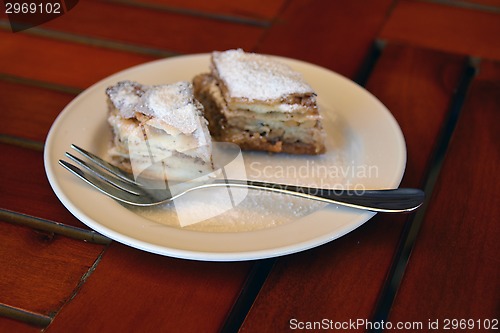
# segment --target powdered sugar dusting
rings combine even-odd
[[[240,49],[221,52],[212,52],[213,61],[219,76],[223,81],[227,88],[231,98],[242,98],[261,101],[281,99],[291,94],[303,94],[314,93],[314,90],[305,82],[300,73],[296,72],[287,65],[275,60],[268,56],[252,53],[247,53]]]
[[[170,227],[203,232],[245,232],[271,228],[289,223],[308,215],[319,209],[323,208],[327,204],[316,201],[290,196],[285,196],[275,193],[254,191],[250,191],[244,201],[240,203],[237,207],[227,211],[222,214],[199,223],[190,225],[182,228],[179,224],[175,206],[172,202],[153,207],[129,207],[132,211],[139,215],[162,225],[166,225]]]
[[[135,117],[135,113],[139,112],[145,115],[157,118],[185,134],[189,134],[194,132],[201,126],[200,121],[202,106],[194,99],[193,92],[193,88],[191,82],[183,81],[172,84],[149,86],[131,81],[121,81],[106,90],[106,93],[115,107],[119,110],[123,118],[129,119]]]
[[[115,85],[110,87],[106,89],[106,93],[115,107],[115,108],[119,110],[123,117],[127,119],[133,118],[136,111],[135,110],[136,105],[139,103],[144,93],[145,86],[139,83],[131,81],[121,81]]]
[[[199,127],[199,107],[195,101],[193,95],[193,89],[191,83],[187,82],[178,82],[178,83],[167,85],[154,86],[147,90],[143,98],[144,103],[139,104],[138,110],[146,115],[160,118],[168,124],[176,128],[185,134],[192,133]]]

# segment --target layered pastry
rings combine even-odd
[[[247,150],[259,150],[297,154],[322,154],[325,150],[325,137],[317,104],[315,92],[299,73],[293,70],[287,65],[268,56],[252,53],[247,53],[240,49],[221,52],[213,52],[211,58],[210,73],[200,74],[193,79],[195,97],[203,104],[205,116],[209,123],[209,129],[214,140],[232,142]]]
[[[207,126],[207,122],[203,115],[203,106],[194,98],[192,84],[188,82],[180,82],[173,84],[149,86],[130,81],[122,81],[106,89],[109,115],[108,122],[112,129],[113,138],[111,147],[108,152],[113,163],[124,170],[133,173],[136,178],[140,175],[149,178],[156,178],[180,181],[190,180],[211,172],[213,168],[211,157],[211,140]]]

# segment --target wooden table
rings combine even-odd
[[[325,331],[373,332],[403,324],[408,332],[439,331],[459,325],[454,331],[481,332],[498,323],[500,307],[500,214],[499,169],[500,135],[500,3],[494,0],[438,1],[373,0],[369,1],[269,0],[265,1],[129,0],[100,1],[85,0],[61,17],[37,27],[12,33],[2,6],[0,25],[0,109],[2,113],[0,207],[0,332],[279,332],[302,331],[319,321]],[[54,195],[45,175],[43,163],[44,142],[51,124],[67,103],[93,83],[120,70],[159,58],[240,47],[246,50],[300,59],[334,70],[364,86],[390,109],[404,133],[409,157],[402,186],[423,188],[427,194],[426,204],[413,215],[378,215],[351,233],[325,245],[297,254],[264,260],[222,263],[190,261],[150,254],[126,246],[95,233],[71,215]]]

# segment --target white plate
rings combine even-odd
[[[105,88],[121,80],[134,80],[146,84],[162,84],[191,79],[197,74],[208,71],[209,55],[201,54],[164,59],[131,68],[111,76],[95,84],[74,99],[61,113],[53,124],[46,141],[44,159],[47,176],[54,191],[65,207],[76,217],[91,228],[114,240],[145,251],[174,257],[212,261],[233,261],[266,258],[298,252],[329,242],[355,229],[374,216],[374,213],[331,205],[316,206],[311,202],[293,202],[286,205],[276,203],[276,197],[266,199],[273,204],[262,205],[267,212],[254,229],[250,228],[237,229],[246,223],[235,224],[229,232],[217,230],[202,225],[195,229],[186,229],[156,222],[126,208],[88,186],[58,165],[58,161],[70,147],[74,143],[94,152],[104,154],[108,143],[109,131],[106,121],[106,112]],[[406,150],[403,136],[399,127],[389,111],[372,95],[351,81],[331,71],[312,64],[285,58],[279,58],[301,73],[316,91],[328,134],[326,155],[317,157],[274,155],[246,152],[244,156],[250,178],[257,178],[309,185],[320,184],[339,187],[356,186],[360,188],[397,188],[404,173],[406,158]],[[286,218],[275,225],[271,221],[274,215],[281,217],[288,206],[295,210],[286,212]],[[245,210],[234,213],[232,217],[245,222]],[[297,211],[298,205],[310,205],[314,208]]]

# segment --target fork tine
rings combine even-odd
[[[68,162],[63,160],[59,160],[59,164],[60,164],[69,171],[102,193],[116,200],[127,203],[132,204],[137,204],[138,199],[140,199],[140,196],[131,193],[117,188],[114,186],[104,181],[90,173],[85,172],[72,164]]]
[[[117,178],[105,172],[101,169],[96,168],[95,166],[88,163],[75,156],[70,153],[66,152],[66,156],[102,180],[120,189],[134,194],[139,195],[143,194],[138,185],[134,185],[127,181],[123,181],[121,178]]]
[[[115,166],[105,161],[99,157],[74,144],[70,144],[72,148],[102,168],[126,182],[131,182],[137,184],[134,179],[132,175],[129,174]]]

